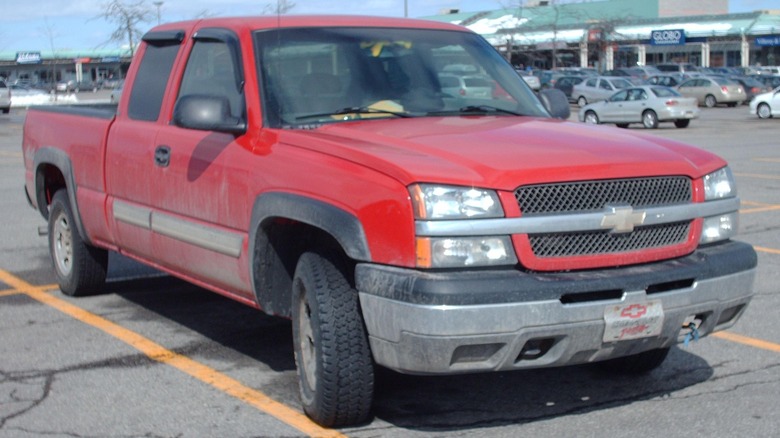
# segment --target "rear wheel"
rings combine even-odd
[[[597,115],[594,111],[587,111],[585,114],[584,119],[585,123],[592,124],[599,124],[599,119]]]
[[[63,189],[56,192],[52,200],[49,216],[48,231],[50,253],[54,266],[60,288],[65,295],[80,296],[98,293],[105,283],[108,261],[108,251],[91,246],[85,243],[76,226],[67,191]]]
[[[766,119],[772,117],[771,110],[770,106],[766,103],[762,103],[758,105],[757,109],[757,113],[758,117],[762,119]]]
[[[644,127],[650,129],[654,129],[658,127],[658,119],[657,115],[654,111],[650,110],[646,110],[642,115],[642,120]]]
[[[688,119],[678,119],[680,120],[675,120],[675,122],[674,123],[677,128],[685,128],[689,126],[690,120]]]
[[[327,427],[334,427],[358,424],[368,419],[373,397],[374,371],[366,330],[361,315],[357,292],[349,283],[337,256],[308,252],[300,257],[295,272],[292,289],[292,310],[294,349],[303,408],[307,415],[316,422]]]
[[[711,108],[716,106],[717,104],[717,99],[712,95],[707,95],[704,102],[706,107]]]
[[[619,123],[615,125],[619,128],[623,128],[624,129],[629,127],[629,124],[627,123]]]
[[[598,366],[606,371],[623,374],[645,374],[657,368],[663,363],[671,348],[666,348],[656,349],[647,351],[633,355],[618,358],[598,363]]]

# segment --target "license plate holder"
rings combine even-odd
[[[649,300],[641,302],[625,303],[606,306],[604,313],[605,328],[603,338],[603,342],[613,342],[658,336],[662,332],[664,316],[661,300]]]

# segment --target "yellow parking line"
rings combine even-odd
[[[175,368],[274,417],[308,435],[315,437],[345,437],[336,430],[326,429],[314,423],[303,414],[287,406],[272,399],[263,393],[247,386],[236,380],[188,357],[174,352],[130,330],[45,292],[42,288],[33,286],[0,269],[0,280],[19,291],[84,323],[94,327],[126,343],[152,359]]]
[[[771,248],[762,247],[758,246],[755,246],[753,247],[756,251],[769,253],[774,254],[780,254],[780,250]]]
[[[779,353],[780,353],[780,344],[778,344],[737,334],[729,332],[715,332],[711,336],[725,340],[742,344],[757,348]]]
[[[746,214],[763,212],[780,210],[780,205],[768,205],[764,207],[749,208],[745,209],[744,208],[739,210],[740,214]]]
[[[780,163],[780,158],[753,158],[753,161],[764,162],[773,162]]]
[[[735,176],[744,177],[756,178],[761,179],[765,179],[780,180],[780,176],[776,175],[759,174],[747,173],[734,173]]]
[[[0,291],[0,297],[2,297],[16,295],[22,294],[23,293],[17,290],[7,290],[5,291]]]

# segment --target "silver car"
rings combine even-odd
[[[724,103],[731,107],[737,106],[748,99],[742,85],[725,78],[713,77],[695,77],[683,82],[676,88],[683,96],[696,98],[699,103],[711,108],[719,104]]]
[[[607,99],[617,91],[632,86],[631,82],[622,77],[608,76],[594,76],[586,79],[582,82],[574,86],[572,92],[572,97],[581,108],[589,103],[601,101]]]
[[[491,80],[485,76],[473,75],[463,76],[447,74],[440,74],[439,77],[442,92],[453,97],[463,97],[491,99],[493,91],[493,84]]]
[[[660,122],[673,122],[677,128],[686,128],[692,119],[698,118],[700,114],[696,99],[683,97],[676,90],[663,86],[642,86],[624,89],[616,93],[607,100],[586,105],[579,110],[579,121],[593,124],[606,123],[614,123],[619,127],[625,128],[631,123],[642,123],[645,128],[657,128]]]

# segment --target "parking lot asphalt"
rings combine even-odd
[[[24,110],[20,108],[0,117],[0,360],[0,437],[165,437],[346,436],[361,437],[486,436],[497,437],[534,436],[598,437],[716,436],[720,437],[775,436],[780,428],[780,326],[776,318],[780,297],[780,119],[759,120],[743,107],[702,109],[702,117],[683,130],[666,123],[651,131],[632,124],[631,130],[686,142],[719,154],[731,163],[742,202],[739,240],[752,244],[760,256],[754,299],[741,320],[731,330],[673,349],[665,364],[645,377],[611,376],[587,366],[517,372],[441,377],[407,376],[379,370],[373,419],[369,424],[333,431],[318,428],[300,414],[289,323],[265,316],[249,308],[112,255],[107,294],[77,299],[62,296],[54,283],[45,238],[37,234],[44,220],[28,206],[22,191],[24,175],[20,148]]]

